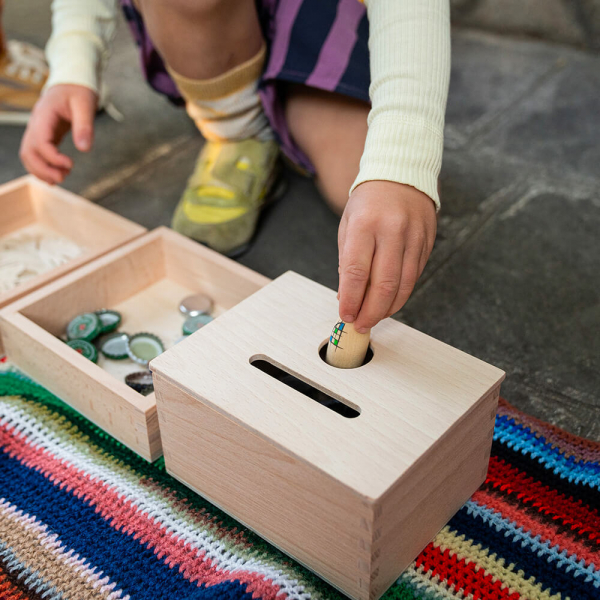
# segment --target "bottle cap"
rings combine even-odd
[[[88,312],[79,315],[72,319],[67,326],[67,337],[69,340],[80,339],[91,341],[99,335],[101,330],[101,323],[98,315],[92,312]]]
[[[107,309],[95,310],[95,314],[99,317],[101,325],[101,334],[104,334],[112,332],[118,328],[121,323],[122,319],[121,314],[116,311]]]
[[[121,332],[113,332],[102,337],[98,342],[98,346],[101,352],[108,358],[114,360],[122,360],[128,358],[128,345],[129,337],[127,333]]]
[[[200,314],[188,317],[184,323],[182,328],[184,336],[190,335],[204,326],[213,320],[212,316],[205,314]]]
[[[164,345],[158,337],[152,334],[143,332],[144,333],[138,333],[130,337],[127,348],[127,353],[132,360],[141,364],[146,365],[154,358],[163,352],[164,352]]]
[[[212,310],[213,302],[211,298],[204,294],[200,293],[188,296],[181,301],[179,308],[180,312],[188,317],[195,316],[202,314],[208,314]]]
[[[86,358],[91,361],[95,363],[97,362],[98,354],[96,349],[93,344],[85,340],[81,339],[67,341],[67,345],[72,348]]]
[[[146,395],[152,392],[154,388],[153,385],[152,375],[150,371],[141,371],[128,374],[125,378],[125,383],[130,387],[141,394]]]

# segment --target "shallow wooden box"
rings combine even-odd
[[[149,331],[159,336],[168,348],[181,336],[184,319],[178,309],[180,301],[190,293],[205,292],[215,301],[213,315],[221,314],[266,284],[268,279],[166,228],[159,228],[55,281],[10,305],[0,312],[0,329],[9,359],[24,371],[78,411],[147,460],[156,460],[162,453],[154,393],[144,397],[124,384],[124,373],[141,370],[140,365],[127,361],[104,361],[107,370],[91,362],[70,348],[56,336],[63,336],[68,321],[79,313],[112,307],[122,313],[123,321],[119,330],[132,334],[141,331]]]
[[[357,369],[337,369],[323,362],[320,353],[328,338],[338,309],[335,292],[293,273],[286,273],[152,362],[160,426],[167,471],[354,599],[378,599],[485,479],[502,371],[393,320],[382,321],[372,332],[372,360]],[[272,364],[360,413],[356,418],[346,418],[252,365]]]
[[[107,252],[114,249],[146,232],[145,228],[59,187],[52,187],[31,176],[26,176],[0,186],[0,238],[17,232],[39,227],[67,238],[82,248],[82,254],[57,267],[30,279],[12,290],[0,294],[0,308],[5,306],[48,283]]]

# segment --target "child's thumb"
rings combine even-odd
[[[78,94],[71,99],[71,118],[72,134],[75,146],[79,151],[86,152],[90,150],[93,142],[93,126],[96,108],[95,103],[95,97],[91,94]]]

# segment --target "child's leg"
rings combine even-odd
[[[216,77],[256,56],[263,44],[262,35],[254,0],[155,0],[137,0],[136,4],[144,17],[144,23],[155,46],[171,69],[187,78],[204,80]]]
[[[289,129],[295,142],[311,161],[315,169],[318,187],[331,207],[336,213],[341,214],[347,202],[350,189],[358,173],[360,160],[364,147],[367,131],[367,118],[370,107],[368,103],[345,96],[300,85],[289,86],[286,102],[286,118]]]
[[[202,150],[187,187],[174,213],[172,224],[174,229],[227,254],[236,253],[245,247],[254,232],[259,212],[275,189],[278,161],[278,149],[258,94],[258,87],[266,56],[266,49],[254,0],[136,0],[147,32],[181,95],[186,101],[187,111],[207,141]]]

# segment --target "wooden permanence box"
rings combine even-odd
[[[160,228],[90,263],[10,305],[0,312],[0,331],[10,360],[20,368],[103,429],[148,460],[154,460],[162,454],[154,394],[143,396],[126,385],[122,374],[109,372],[88,360],[67,346],[59,337],[64,334],[67,323],[77,314],[110,307],[122,313],[123,319],[120,330],[131,334],[144,331],[156,334],[169,346],[180,336],[184,319],[178,309],[180,301],[189,294],[203,292],[212,297],[215,306],[212,314],[219,315],[268,283],[268,279],[166,228]],[[139,371],[141,367],[133,365],[132,371]]]
[[[385,320],[372,330],[372,359],[357,369],[337,369],[324,362],[319,353],[328,339],[338,308],[335,293],[294,273],[286,273],[152,362],[165,463],[171,474],[355,599],[378,599],[478,487],[486,474],[502,371],[393,320]]]
[[[32,278],[12,290],[0,294],[0,309],[19,298],[111,250],[143,234],[146,229],[59,187],[52,187],[31,176],[26,176],[0,186],[0,238],[22,231],[48,232],[57,234],[75,243],[82,251],[80,255],[61,265]]]

